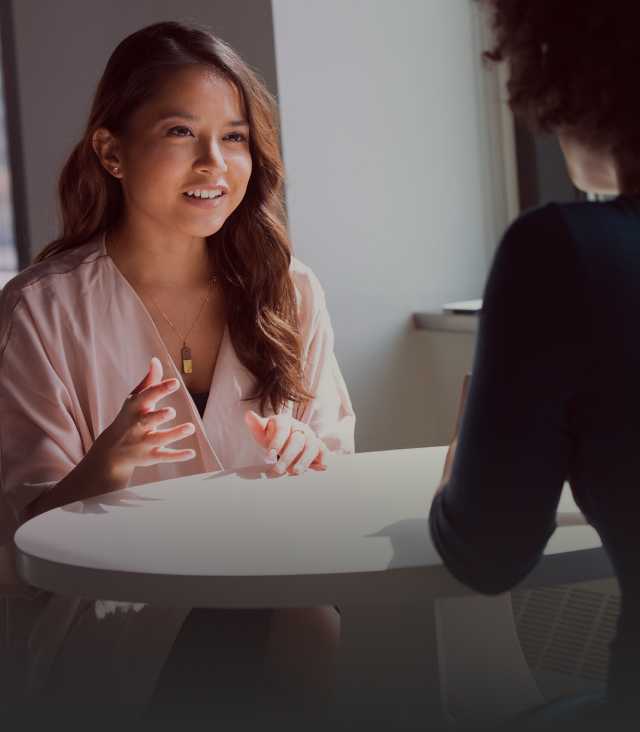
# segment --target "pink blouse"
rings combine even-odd
[[[142,379],[154,354],[162,362],[164,375],[182,379],[146,307],[106,251],[103,235],[91,242],[27,268],[7,284],[0,295],[0,561],[0,571],[7,570],[13,534],[24,518],[28,504],[50,489],[79,463],[99,434],[112,423],[128,394]],[[119,696],[141,704],[147,698],[188,610],[100,600],[95,602],[40,593],[34,598],[28,656],[29,694],[45,685],[55,658],[75,678],[68,691],[86,698],[111,686]],[[255,390],[255,378],[239,361],[225,327],[204,413],[201,418],[185,386],[161,401],[176,410],[175,424],[190,420],[196,427],[195,433],[175,445],[197,450],[192,461],[136,468],[131,485],[194,474],[265,463],[266,451],[256,443],[243,419],[248,408],[258,411],[258,401],[241,401]],[[321,285],[311,270],[294,257],[290,271],[296,291],[303,344],[304,380],[315,398],[303,407],[289,403],[283,411],[308,424],[332,452],[353,453],[355,418],[349,396],[334,354],[334,337]],[[95,661],[90,666],[105,671],[99,683],[86,675],[87,655]]]
[[[49,490],[81,460],[97,437],[114,420],[128,394],[147,372],[151,355],[159,356],[165,375],[182,379],[145,305],[106,252],[103,236],[96,241],[29,267],[8,283],[0,295],[0,480],[4,506],[0,506],[0,544],[10,538],[24,516],[25,508],[43,492]],[[175,444],[181,448],[195,448],[197,457],[190,461],[136,468],[131,486],[175,477],[263,463],[267,452],[256,443],[244,422],[245,411],[258,408],[258,401],[241,401],[255,389],[256,379],[239,361],[225,327],[204,415],[201,419],[186,386],[162,400],[162,404],[176,409],[175,424],[191,420],[196,426],[195,434]],[[294,258],[290,269],[297,295],[302,336],[305,383],[316,397],[303,408],[290,403],[283,411],[308,424],[332,452],[353,453],[355,418],[349,396],[334,354],[334,337],[322,288],[312,270]]]

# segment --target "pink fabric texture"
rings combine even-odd
[[[19,525],[28,504],[63,478],[82,458],[98,435],[113,421],[128,394],[146,373],[152,355],[159,356],[166,376],[181,378],[144,304],[106,252],[103,236],[96,241],[28,268],[7,284],[0,297],[0,477],[4,504],[0,513],[0,536],[6,541]],[[197,457],[187,462],[136,468],[131,485],[135,485],[181,476],[264,463],[267,452],[255,442],[243,420],[245,410],[258,408],[257,401],[241,402],[254,391],[255,378],[238,360],[226,327],[202,420],[185,386],[161,402],[176,409],[175,424],[192,420],[197,427],[194,435],[181,441],[180,447],[196,449]],[[305,383],[317,397],[303,408],[291,404],[284,410],[309,425],[332,452],[353,453],[355,416],[334,352],[334,337],[322,288],[313,272],[294,257],[290,271],[297,294],[303,342]]]

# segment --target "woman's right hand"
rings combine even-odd
[[[107,469],[107,476],[114,490],[127,486],[135,468],[169,462],[183,462],[194,458],[196,454],[193,449],[169,449],[168,445],[193,434],[196,428],[192,422],[187,422],[168,429],[156,429],[162,424],[174,418],[177,414],[172,407],[156,408],[158,402],[180,388],[180,383],[176,378],[162,379],[163,372],[162,365],[157,357],[152,357],[148,372],[127,398],[115,419],[99,436],[92,447],[93,456]]]

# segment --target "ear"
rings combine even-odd
[[[117,177],[121,177],[122,165],[118,139],[106,128],[102,127],[95,130],[91,139],[91,143],[94,151],[100,163],[109,174]]]

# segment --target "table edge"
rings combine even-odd
[[[433,599],[479,594],[456,580],[443,565],[391,568],[366,572],[350,572],[303,575],[267,575],[221,576],[146,574],[60,564],[28,554],[18,549],[16,559],[17,573],[28,584],[60,595],[117,600],[182,607],[302,607],[344,603],[353,604],[408,604]],[[596,547],[558,554],[544,556],[530,574],[509,591],[595,580],[616,576],[603,547]]]

